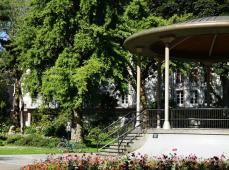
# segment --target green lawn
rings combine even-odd
[[[60,153],[64,153],[65,151],[66,150],[61,150],[57,148],[53,148],[37,147],[13,146],[8,145],[6,146],[0,146],[0,155],[7,155],[24,154],[43,154]],[[96,148],[79,148],[75,150],[73,151],[75,152],[96,152]]]

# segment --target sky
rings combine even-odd
[[[6,41],[9,39],[9,36],[6,32],[2,31],[0,33],[0,39]],[[2,51],[4,49],[2,45],[0,43],[0,51]]]
[[[0,38],[5,41],[7,41],[9,38],[9,36],[6,32],[2,31],[0,33]]]

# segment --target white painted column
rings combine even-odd
[[[164,129],[170,129],[169,116],[169,47],[168,43],[165,43],[165,118],[163,126]]]
[[[157,115],[157,128],[161,128],[160,119],[161,119],[160,114],[160,113],[159,109],[161,109],[161,65],[162,63],[160,59],[158,59],[158,63],[157,66],[158,64],[157,73],[158,73],[157,78],[157,110],[158,108]]]
[[[141,78],[141,59],[139,55],[137,58],[137,87],[136,91],[137,89],[137,93],[136,108],[136,122],[135,127],[139,126],[140,122],[140,113],[141,109],[140,98]]]

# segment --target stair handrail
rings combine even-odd
[[[134,114],[136,112],[130,112],[126,114],[117,120],[112,123],[108,126],[101,130],[102,132],[106,132],[108,129],[113,127],[114,129],[116,125],[120,123],[123,118],[129,117],[129,116]],[[97,152],[98,152],[100,144],[107,139],[114,135],[119,129],[118,128],[114,131],[113,131],[106,136],[106,138],[100,139],[98,137],[97,142]],[[99,134],[96,135],[99,136]]]
[[[122,137],[124,134],[123,132],[120,136],[120,133],[117,133],[117,137],[103,146],[101,147],[97,150],[98,152],[110,145],[116,141],[118,141],[118,139]],[[136,116],[132,117],[126,124],[124,124],[125,125],[121,127],[114,131],[117,132],[118,132],[123,129],[127,126],[127,124],[134,123],[132,122],[136,120]],[[111,133],[114,134],[116,133]],[[140,116],[139,114],[138,116]]]
[[[115,124],[119,122],[124,118],[122,117],[126,117],[136,112],[130,112],[126,114],[120,118],[117,118],[119,119],[113,122],[109,125],[103,129],[102,130],[103,133],[105,131],[114,125]]]
[[[144,122],[147,126],[148,122],[143,121],[145,114],[144,116],[144,112],[148,111],[149,110],[151,109],[146,109],[144,110],[137,116],[135,116],[135,120],[133,120],[134,118],[129,122],[126,124],[127,130],[118,137],[118,153],[120,153],[119,150],[120,152],[120,147],[123,141],[129,133],[133,131],[138,128],[139,128],[138,131],[137,136],[136,134],[133,138],[129,139],[131,140],[130,143],[133,140],[141,133],[141,134],[146,132],[147,128],[146,130],[146,127],[141,126],[144,125]],[[136,125],[132,128],[128,130],[128,124],[130,124],[138,118],[139,116],[140,118],[140,120],[137,126]]]
[[[122,142],[123,141],[125,136],[130,132],[134,130],[140,126],[145,122],[141,120],[141,116],[145,116],[142,114],[147,110],[148,110],[149,109],[143,110],[140,114],[136,116],[136,111],[134,116],[128,120],[128,122],[123,125],[125,126],[120,127],[114,131],[114,132],[109,135],[109,137],[116,133],[117,132],[118,132],[117,137],[103,146],[99,148],[98,148],[100,143],[102,142],[98,143],[97,144],[97,150],[98,152],[110,145],[116,141],[118,141],[118,151],[119,153],[120,146]],[[122,132],[123,130],[124,129],[127,127],[127,129],[128,129],[128,125],[133,124],[134,121],[135,123],[138,117],[140,117],[140,121],[138,125],[134,124],[134,127],[130,130],[126,130],[127,131]],[[121,131],[122,133],[120,135],[119,131]]]

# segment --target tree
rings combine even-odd
[[[32,95],[38,92],[41,94],[45,103],[49,102],[54,100],[59,103],[61,108],[71,114],[76,133],[75,134],[75,140],[82,140],[83,132],[82,114],[84,107],[88,101],[86,100],[88,95],[98,90],[103,83],[112,83],[119,87],[123,86],[123,73],[125,69],[122,61],[126,59],[117,53],[113,48],[118,45],[113,30],[117,27],[116,22],[118,18],[118,14],[122,12],[123,6],[122,2],[105,2],[100,0],[89,2],[83,0],[79,1],[66,0],[62,1],[54,0],[43,2],[36,0],[31,4],[30,10],[25,19],[25,23],[21,28],[15,40],[15,45],[20,57],[19,59],[21,68],[25,71],[30,69],[30,73],[24,76],[25,90],[29,90]]]
[[[217,16],[223,14],[228,14],[228,1],[226,0],[221,1],[217,0],[188,0],[190,1],[182,0],[147,0],[151,12],[164,18],[169,18],[174,15],[183,15],[189,13],[193,13],[193,16],[196,17],[215,16]]]
[[[203,1],[190,1],[188,2],[179,0],[163,1],[139,0],[113,1],[106,1],[98,0],[88,1],[82,0],[78,1],[70,0],[53,0],[45,1],[33,0],[24,19],[23,25],[19,25],[17,35],[12,41],[14,56],[18,56],[15,61],[21,64],[16,66],[24,73],[24,89],[29,92],[33,96],[38,93],[42,95],[44,105],[53,100],[59,103],[61,109],[67,111],[72,118],[76,133],[75,140],[81,140],[83,135],[83,124],[82,120],[84,108],[90,103],[90,95],[96,93],[103,84],[114,84],[116,90],[119,89],[122,93],[126,90],[129,81],[134,88],[136,83],[136,57],[129,54],[123,47],[124,40],[133,33],[143,29],[165,25],[184,20],[191,16],[195,5],[197,10],[196,15],[200,14],[199,10]],[[156,56],[142,57],[142,103],[145,109],[147,106],[147,101],[144,90],[147,76],[155,74],[157,67],[157,62],[151,58]],[[223,5],[215,1],[217,9],[216,12]],[[210,10],[211,6],[208,6],[205,11]],[[177,67],[180,63],[175,63]],[[29,70],[28,74],[25,73]]]
[[[84,108],[90,103],[88,96],[95,94],[103,84],[111,84],[115,85],[115,89],[124,92],[127,87],[129,81],[135,89],[136,79],[136,72],[135,68],[136,64],[136,57],[132,57],[122,46],[125,39],[134,32],[144,28],[154,27],[170,23],[180,20],[185,17],[174,16],[168,20],[151,15],[147,4],[144,0],[138,1],[137,0],[129,1],[105,2],[100,0],[96,0],[90,3],[82,0],[78,2],[67,0],[62,1],[54,0],[43,2],[34,0],[30,7],[30,10],[24,19],[25,23],[21,28],[15,40],[15,49],[18,53],[19,57],[20,65],[24,72],[29,69],[30,73],[24,75],[24,89],[33,94],[40,93],[45,103],[55,100],[60,104],[60,107],[71,115],[76,132],[75,140],[80,140],[83,135],[83,127],[82,116]],[[142,58],[142,94],[145,94],[141,97],[144,108],[148,107],[145,92],[145,87],[146,79],[150,74],[154,74],[157,67],[155,61],[150,58]]]
[[[180,22],[186,20],[191,16],[191,14],[181,15],[182,16],[175,15],[167,19],[160,17],[154,15],[156,14],[152,14],[150,8],[151,4],[146,1],[133,0],[127,7],[120,21],[118,30],[116,32],[122,34],[118,37],[126,38],[132,34],[141,30],[150,28],[155,27],[168,25],[173,23]],[[146,57],[141,57],[141,98],[142,111],[149,107],[150,102],[147,97],[146,90],[146,86],[148,76],[154,77],[158,76],[157,75],[158,67],[158,63],[163,61],[156,61],[157,56],[150,56]],[[122,49],[122,43],[119,43],[119,50],[121,54],[127,57],[125,62],[128,73],[128,81],[136,91],[136,78],[137,56],[131,56],[128,51]],[[173,62],[173,67],[178,66],[183,70],[187,68],[184,63],[177,62]]]
[[[21,79],[22,73],[17,60],[17,55],[13,49],[14,48],[12,44],[11,45],[11,40],[15,35],[16,30],[14,26],[20,20],[20,16],[24,14],[24,9],[26,6],[26,0],[14,1],[5,0],[0,2],[0,12],[1,34],[5,34],[6,38],[3,38],[0,42],[3,47],[0,53],[0,68],[2,76],[4,82],[8,82],[6,84],[10,85],[15,84],[15,90],[13,108],[14,111],[11,117],[16,127],[20,127],[20,123],[21,125],[21,132],[23,129],[23,102],[22,98]],[[21,119],[21,124],[20,122]]]

